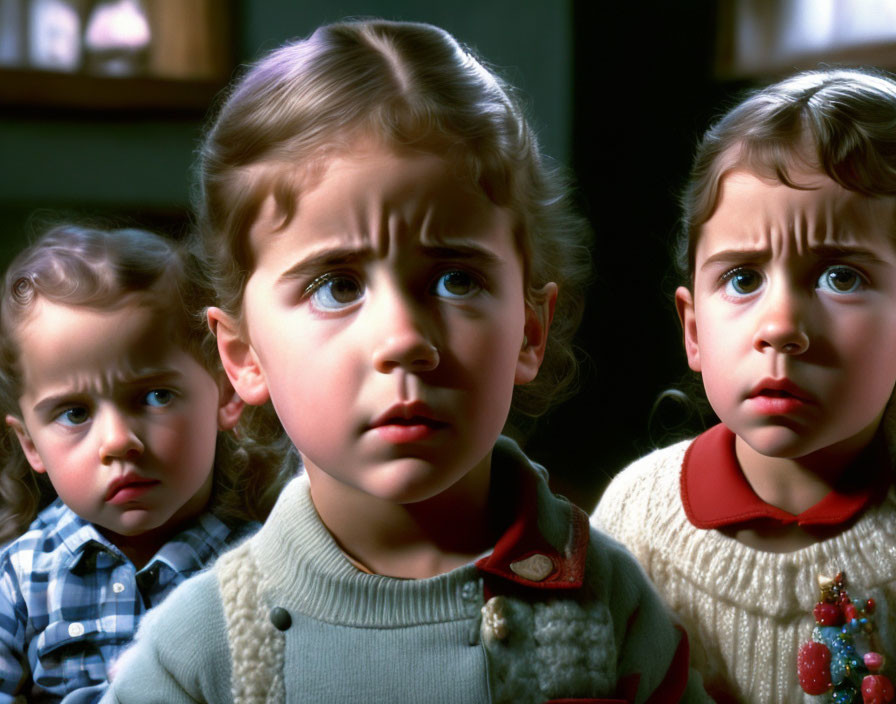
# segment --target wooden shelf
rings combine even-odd
[[[105,112],[111,111],[176,112],[205,114],[217,93],[224,85],[222,81],[200,80],[180,80],[145,77],[101,77],[82,74],[71,74],[32,70],[0,69],[0,105],[5,113],[10,108],[21,110]]]

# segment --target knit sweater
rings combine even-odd
[[[690,523],[683,508],[679,489],[682,463],[689,440],[649,454],[620,473],[609,485],[592,517],[592,524],[615,536],[632,551],[686,627],[690,637],[693,666],[701,672],[710,692],[719,686],[737,701],[766,704],[818,703],[818,699],[805,694],[798,684],[796,664],[799,645],[809,640],[814,624],[812,610],[818,599],[817,575],[846,572],[851,597],[874,598],[878,605],[874,619],[891,664],[896,656],[896,494],[892,489],[882,502],[866,510],[853,525],[834,537],[790,553],[770,553],[751,548],[716,530],[700,530]]]
[[[565,698],[617,702],[677,701],[687,678],[686,643],[636,563],[618,544],[577,522],[580,511],[550,492],[542,475],[511,442],[500,441],[492,463],[511,470],[511,481],[530,481],[536,488],[533,521],[545,546],[558,546],[560,556],[582,551],[582,575],[558,571],[557,580],[581,580],[575,589],[550,584],[538,551],[521,554],[512,568],[532,578],[507,581],[472,564],[428,579],[406,580],[362,573],[348,561],[315,512],[306,477],[297,478],[287,486],[262,530],[244,545],[221,558],[212,570],[185,584],[145,620],[134,647],[123,658],[108,701],[130,702],[410,702],[445,703],[512,702],[519,704]],[[707,701],[695,675],[682,701]]]

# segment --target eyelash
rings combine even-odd
[[[832,289],[821,285],[822,278],[829,273],[837,270],[850,272],[855,275],[858,281],[858,288],[850,291],[830,291],[838,294],[845,295],[868,285],[869,281],[867,274],[852,264],[834,263],[829,263],[819,266],[818,273],[813,275],[814,287],[818,289],[826,288],[828,290]],[[737,266],[724,272],[719,278],[719,285],[726,293],[729,284],[740,274],[745,273],[753,275],[759,278],[761,284],[765,278],[757,267],[748,264]],[[736,292],[736,297],[747,297],[756,291]]]
[[[52,421],[71,428],[78,427],[86,424],[93,418],[94,410],[89,403],[73,403],[52,414]],[[134,401],[135,405],[145,408],[160,409],[168,408],[178,398],[179,394],[176,390],[165,387],[154,387],[146,391],[142,391],[137,394]],[[68,414],[77,410],[84,410],[86,417],[80,422],[65,422]],[[164,403],[157,405],[148,401],[151,394],[160,393],[169,395]]]
[[[324,286],[333,281],[344,279],[353,280],[362,294],[365,288],[355,275],[347,272],[327,272],[314,278],[302,291],[302,299],[309,299]],[[441,279],[450,273],[459,273],[468,277],[474,286],[480,290],[486,290],[485,277],[467,268],[459,266],[446,266],[433,274],[426,290],[433,290]]]

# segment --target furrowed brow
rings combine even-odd
[[[860,246],[838,245],[819,245],[810,247],[813,255],[820,259],[828,260],[839,259],[843,259],[858,260],[872,262],[881,262],[881,258],[872,251]]]
[[[706,258],[700,267],[703,269],[720,264],[731,265],[735,266],[741,264],[766,262],[770,257],[770,252],[767,248],[748,250],[744,249],[730,250],[723,250],[715,253]]]
[[[323,271],[354,265],[368,260],[373,256],[371,250],[367,249],[328,249],[311,255],[297,262],[280,274],[277,279],[277,283],[286,282],[319,274]]]
[[[429,258],[439,260],[455,260],[470,261],[482,265],[495,265],[501,262],[499,257],[487,249],[476,245],[458,244],[451,245],[427,245],[422,247],[422,253]]]
[[[34,407],[34,411],[38,413],[46,413],[62,405],[73,403],[79,403],[79,399],[83,399],[98,391],[105,394],[110,393],[111,389],[121,389],[140,388],[157,385],[161,386],[182,382],[185,374],[175,369],[160,368],[142,370],[133,374],[109,380],[104,380],[99,389],[89,386],[74,386],[70,389],[42,398]]]

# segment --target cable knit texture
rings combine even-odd
[[[896,661],[896,495],[892,488],[883,502],[868,509],[853,526],[833,538],[790,553],[770,553],[750,548],[716,530],[698,530],[686,519],[680,496],[680,478],[683,459],[689,440],[643,457],[618,475],[609,485],[592,517],[592,524],[616,537],[634,553],[673,610],[678,614],[689,633],[693,666],[701,672],[709,690],[720,685],[742,702],[769,704],[817,703],[819,699],[806,695],[798,685],[796,666],[798,648],[810,637],[814,623],[812,611],[818,597],[817,575],[845,571],[851,596],[877,600],[875,619],[889,663]]]
[[[282,674],[284,662],[284,650],[285,636],[273,626],[263,602],[258,597],[261,592],[261,573],[248,546],[244,545],[223,556],[217,566],[227,624],[227,630],[233,664],[232,693],[234,701],[249,704],[275,704],[286,700]]]

